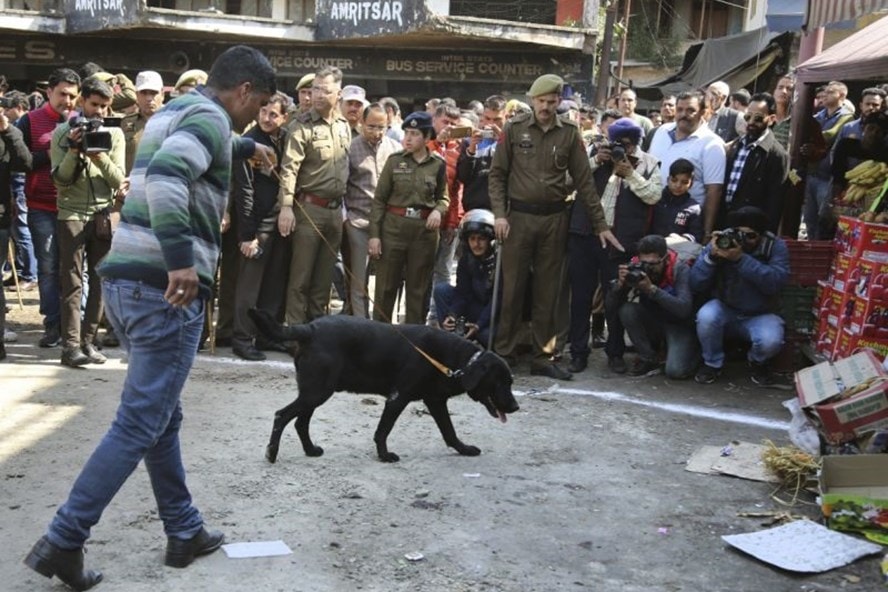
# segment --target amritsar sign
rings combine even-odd
[[[428,17],[429,13],[423,0],[316,0],[316,38],[320,40],[329,40],[353,37],[368,37],[383,34],[402,33],[424,23]]]

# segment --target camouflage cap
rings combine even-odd
[[[527,94],[532,98],[547,94],[556,93],[560,95],[564,86],[564,80],[559,76],[552,74],[546,74],[537,78],[531,86]]]
[[[310,87],[313,82],[315,77],[315,73],[311,73],[305,75],[300,79],[296,85],[295,90],[298,91],[302,89]]]

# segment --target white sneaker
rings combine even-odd
[[[18,336],[16,333],[8,329],[4,329],[3,336],[3,343],[12,343],[17,342]]]

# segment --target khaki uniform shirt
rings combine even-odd
[[[125,116],[121,122],[121,129],[123,130],[125,141],[125,170],[127,177],[131,173],[137,149],[142,136],[143,131],[147,123],[148,119],[143,116],[138,112]]]
[[[334,114],[330,121],[325,121],[314,108],[308,112],[299,115],[289,128],[289,137],[282,164],[279,200],[280,206],[292,206],[297,193],[309,193],[325,199],[342,199],[345,193],[348,174],[348,153],[351,141],[351,131],[347,121],[340,115]]]
[[[535,204],[546,204],[565,201],[572,189],[567,173],[573,181],[572,187],[577,191],[577,199],[585,203],[596,234],[608,229],[599,197],[596,190],[588,157],[578,125],[555,116],[550,129],[543,131],[532,113],[515,116],[506,126],[500,144],[495,152],[489,176],[489,192],[492,209],[496,218],[506,218],[510,199]]]
[[[443,218],[449,208],[449,198],[447,192],[446,163],[438,154],[431,153],[421,162],[417,162],[411,154],[399,151],[389,157],[385,164],[376,187],[370,217],[369,234],[370,238],[380,238],[382,221],[386,214],[387,206],[407,208],[423,208],[437,210]]]

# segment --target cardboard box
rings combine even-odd
[[[811,409],[816,415],[816,419],[820,426],[820,431],[828,443],[835,444],[854,441],[867,432],[888,428],[888,380],[879,380],[869,388],[846,399],[814,405]]]
[[[876,339],[888,339],[888,303],[876,302],[860,297],[850,297],[845,303],[845,311],[850,306],[851,313],[846,322],[842,323],[842,329],[856,335]]]
[[[838,253],[834,258],[829,271],[828,278],[828,283],[840,292],[844,292],[849,275],[853,268],[854,257],[844,253]]]
[[[853,217],[841,216],[838,222],[835,239],[836,251],[854,257],[862,257],[874,261],[888,262],[888,225],[865,222]]]
[[[834,362],[824,362],[795,372],[795,381],[797,393],[802,407],[807,408],[829,400],[838,395],[843,391],[854,387],[874,378],[885,375],[881,362],[872,352],[866,351]]]
[[[888,262],[873,261],[865,258],[851,259],[850,270],[846,272],[845,292],[860,297],[876,302],[888,302]]]
[[[845,455],[824,457],[820,476],[820,501],[822,510],[829,527],[836,530],[862,532],[877,542],[888,543],[888,454],[875,454],[871,455]]]
[[[815,344],[815,351],[826,357],[827,360],[832,360],[837,340],[838,330],[836,326],[829,324],[828,320],[825,316],[820,318],[820,325]]]
[[[888,339],[857,335],[846,327],[838,330],[836,338],[836,344],[833,353],[834,358],[840,358],[868,351],[880,360],[884,360],[888,354]]]
[[[828,323],[832,326],[837,328],[841,327],[844,323],[850,320],[853,309],[853,302],[852,297],[847,295],[833,287],[827,287],[823,288],[820,306],[817,316],[822,319],[826,318]]]

